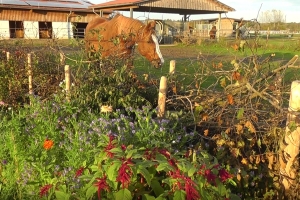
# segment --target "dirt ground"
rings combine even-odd
[[[175,59],[193,58],[197,58],[198,54],[199,56],[199,52],[196,48],[190,47],[186,48],[182,47],[176,47],[176,45],[162,45],[160,48],[162,55],[166,58],[173,59],[177,58]]]

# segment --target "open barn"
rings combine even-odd
[[[98,14],[95,9],[88,8],[94,4],[86,0],[58,0],[54,1],[32,0],[1,0],[0,5],[0,39],[21,38],[31,39],[56,38],[60,39],[79,38],[83,38],[86,25],[90,21]],[[104,10],[102,13],[103,17],[112,13],[108,10]]]
[[[108,9],[116,11],[130,11],[130,16],[133,17],[133,12],[143,12],[156,13],[173,14],[177,14],[182,15],[182,20],[178,21],[155,19],[157,22],[157,26],[156,28],[158,35],[163,43],[171,43],[177,39],[174,38],[190,37],[193,32],[190,21],[190,15],[198,15],[215,14],[219,17],[216,19],[221,19],[221,14],[230,12],[235,11],[235,9],[219,1],[215,0],[197,0],[185,1],[163,0],[114,0],[111,1],[91,6],[91,8],[100,9]],[[200,34],[198,30],[197,35],[200,37],[209,37],[208,31],[204,32]],[[221,30],[223,28],[221,23],[216,23],[217,30]],[[217,31],[218,34],[222,31]],[[219,37],[220,35],[216,35]]]

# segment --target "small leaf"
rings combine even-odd
[[[237,113],[237,119],[239,120],[243,118],[244,112],[244,108],[240,108]]]
[[[151,183],[151,175],[147,169],[142,166],[139,165],[137,171],[138,173],[142,174],[142,175],[146,180],[147,184],[150,185]]]
[[[228,102],[231,106],[232,105],[234,104],[234,100],[232,95],[230,94],[228,94],[227,97]]]
[[[156,200],[156,198],[148,194],[144,194],[143,197],[143,199],[148,200]]]
[[[115,199],[126,200],[131,200],[132,198],[131,192],[126,188],[124,189],[122,189],[115,193],[114,195]]]
[[[208,136],[209,130],[207,129],[205,130],[204,131],[204,136]]]
[[[60,191],[55,190],[57,191],[55,191],[56,199],[59,200],[68,200],[70,197],[70,195],[64,192]]]
[[[208,114],[207,113],[203,113],[202,118],[203,121],[207,121],[208,119]]]
[[[246,126],[251,133],[256,133],[256,131],[254,126],[249,120],[245,123],[245,128]]]
[[[238,181],[242,180],[241,179],[241,175],[242,174],[238,173],[236,178],[237,178]]]
[[[297,129],[297,125],[295,121],[291,121],[292,122],[289,122],[288,127],[292,133],[294,131]]]
[[[174,195],[173,200],[185,200],[186,198],[186,192],[182,190],[176,190],[174,193]]]
[[[171,165],[167,162],[162,162],[157,166],[156,170],[159,171],[166,171],[173,170],[172,166],[169,166]]]
[[[152,180],[151,183],[151,187],[153,190],[156,196],[158,196],[164,193],[164,189],[161,187],[160,183],[156,180]]]
[[[226,78],[225,77],[221,79],[220,78],[220,83],[221,87],[225,88],[226,86]]]
[[[93,184],[91,187],[90,186],[86,192],[86,199],[91,199],[92,196],[96,193],[97,189],[97,186],[96,188]]]
[[[247,165],[248,163],[247,159],[245,158],[244,157],[241,161],[242,164]]]
[[[243,126],[239,124],[235,125],[236,129],[236,133],[239,134],[243,133]]]
[[[237,80],[237,81],[241,79],[241,76],[239,72],[236,71],[232,73],[232,78],[233,80]]]
[[[113,164],[108,168],[107,172],[107,176],[109,180],[114,181],[116,179],[118,171],[121,165],[121,161],[117,161],[115,160]]]
[[[193,165],[188,171],[188,176],[191,177],[192,177],[197,170]]]
[[[226,194],[226,190],[225,186],[221,183],[219,183],[218,186],[218,192],[221,196],[225,196]]]
[[[230,194],[230,198],[228,199],[233,200],[241,200],[241,199],[238,195],[234,194]]]
[[[260,137],[257,141],[257,144],[260,149],[261,147],[261,142]]]

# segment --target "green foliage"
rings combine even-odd
[[[79,108],[60,99],[42,102],[38,99],[31,99],[32,104],[18,110],[13,109],[0,111],[5,115],[0,126],[0,140],[5,142],[0,150],[0,199],[36,199],[40,196],[49,199],[97,199],[99,186],[103,187],[100,192],[101,198],[132,199],[140,196],[151,199],[151,197],[177,199],[187,195],[183,186],[176,185],[177,181],[183,184],[187,181],[193,185],[189,185],[202,196],[212,196],[216,199],[231,195],[228,186],[231,175],[226,172],[224,177],[221,172],[225,172],[209,154],[204,153],[185,156],[184,140],[176,140],[172,135],[179,137],[188,137],[187,133],[183,132],[174,124],[169,121],[153,120],[153,112],[146,107],[142,110],[129,108],[126,116],[120,112],[99,114],[91,113],[88,108]],[[106,177],[107,191],[104,183],[97,185],[103,177]],[[210,181],[215,180],[215,182],[207,182],[208,173],[212,173]],[[134,118],[129,117],[134,113]]]

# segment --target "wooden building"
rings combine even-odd
[[[94,5],[86,0],[57,0],[53,1],[37,0],[0,0],[0,39],[19,38],[37,39],[42,38],[56,38],[63,39],[77,37],[82,38],[84,35],[85,28],[88,22],[98,15],[94,9],[88,7]],[[111,13],[108,9],[101,12],[105,16]]]
[[[242,19],[226,18],[220,18],[222,19],[216,18],[211,18],[213,19],[208,19],[194,20],[189,22],[189,25],[193,31],[194,34],[198,34],[204,37],[208,37],[209,36],[209,32],[213,26],[220,27],[216,29],[218,33],[219,31],[219,36],[222,37],[234,37],[236,32],[236,31],[241,24],[247,22]]]

